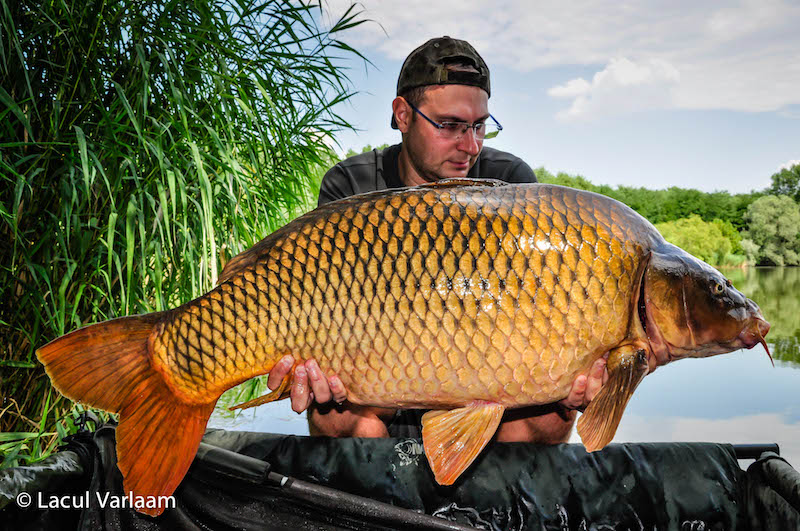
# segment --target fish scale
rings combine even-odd
[[[206,403],[234,384],[266,372],[287,352],[298,360],[315,358],[325,372],[339,373],[353,402],[396,407],[438,407],[475,399],[496,401],[508,407],[552,402],[566,395],[575,376],[622,339],[628,327],[631,293],[644,253],[641,233],[657,237],[652,227],[616,202],[596,202],[572,190],[539,186],[502,186],[487,194],[485,188],[420,189],[406,193],[380,192],[320,208],[278,231],[247,253],[249,267],[228,277],[214,291],[171,312],[153,339],[154,363],[176,393],[188,403]]]

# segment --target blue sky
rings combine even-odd
[[[408,0],[402,3],[367,0],[362,3],[365,17],[373,20],[341,36],[364,54],[376,65],[366,69],[352,62],[350,76],[358,95],[338,110],[361,130],[339,135],[340,150],[400,141],[399,133],[389,128],[390,106],[402,60],[411,50],[429,38],[445,34],[470,41],[487,61],[492,73],[491,111],[505,127],[501,135],[485,144],[515,153],[533,166],[582,175],[596,183],[664,188],[672,185],[738,193],[766,187],[779,167],[800,160],[800,55],[800,4],[768,0],[732,2],[641,1],[637,2],[581,1],[577,2],[453,1],[427,2]],[[330,16],[335,17],[348,3],[337,0],[328,2]]]

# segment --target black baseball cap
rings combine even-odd
[[[488,67],[482,58],[468,42],[445,36],[438,38],[430,39],[410,53],[404,62],[399,75],[397,86],[397,95],[399,96],[414,88],[433,85],[459,84],[479,87],[490,95],[490,80]],[[473,67],[477,72],[450,70],[446,66],[455,63],[462,63]],[[397,130],[397,125],[392,113],[391,127]]]

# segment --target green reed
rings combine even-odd
[[[191,2],[136,0],[71,2],[63,0],[0,0],[0,397],[0,450],[4,467],[46,456],[70,428],[65,421],[81,410],[54,392],[34,352],[51,339],[81,326],[120,316],[163,310],[190,300],[211,288],[226,261],[313,205],[320,172],[332,156],[330,145],[337,132],[351,127],[334,109],[353,94],[346,73],[348,63],[363,64],[364,57],[339,39],[343,32],[363,22],[359,11],[351,7],[340,19],[323,28],[320,4],[277,0],[198,0]]]

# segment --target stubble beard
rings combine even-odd
[[[413,148],[408,150],[408,155],[410,163],[419,176],[426,182],[435,182],[446,177],[437,173],[427,170],[423,160],[417,154]]]

